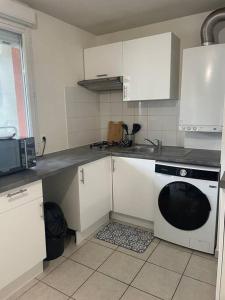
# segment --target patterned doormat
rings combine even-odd
[[[114,244],[139,253],[144,253],[144,252],[148,247],[154,238],[153,234],[149,231],[127,225],[121,224],[116,222],[112,222],[107,225],[97,233],[96,238],[100,240]]]

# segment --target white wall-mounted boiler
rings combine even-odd
[[[187,49],[184,50],[183,55],[183,63],[182,78],[181,93],[180,118],[179,129],[184,131],[195,132],[221,132],[223,125],[223,113],[225,93],[225,44],[213,44],[215,45],[204,46]]]

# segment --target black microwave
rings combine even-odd
[[[33,137],[29,137],[31,138],[15,139],[0,139],[0,176],[3,176],[36,166],[36,161],[35,142]]]

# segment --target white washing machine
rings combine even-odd
[[[217,223],[218,191],[219,169],[215,168],[210,168],[198,166],[174,164],[168,163],[156,162],[155,168],[156,176],[156,198],[154,218],[154,236],[170,242],[197,250],[213,254],[215,250],[215,246]]]

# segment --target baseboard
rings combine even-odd
[[[36,277],[43,272],[43,262],[41,262],[24,274],[8,285],[0,291],[0,299],[2,300],[6,300],[20,289],[22,288],[32,280]]]
[[[78,231],[76,231],[76,242],[78,246],[82,241],[86,239],[95,232],[101,227],[109,222],[109,213],[102,218],[87,229],[82,232]]]
[[[113,212],[111,212],[110,215],[110,219],[113,220],[121,222],[126,224],[133,225],[140,227],[145,228],[149,230],[153,231],[154,227],[154,226],[153,222],[137,218],[121,214]]]

